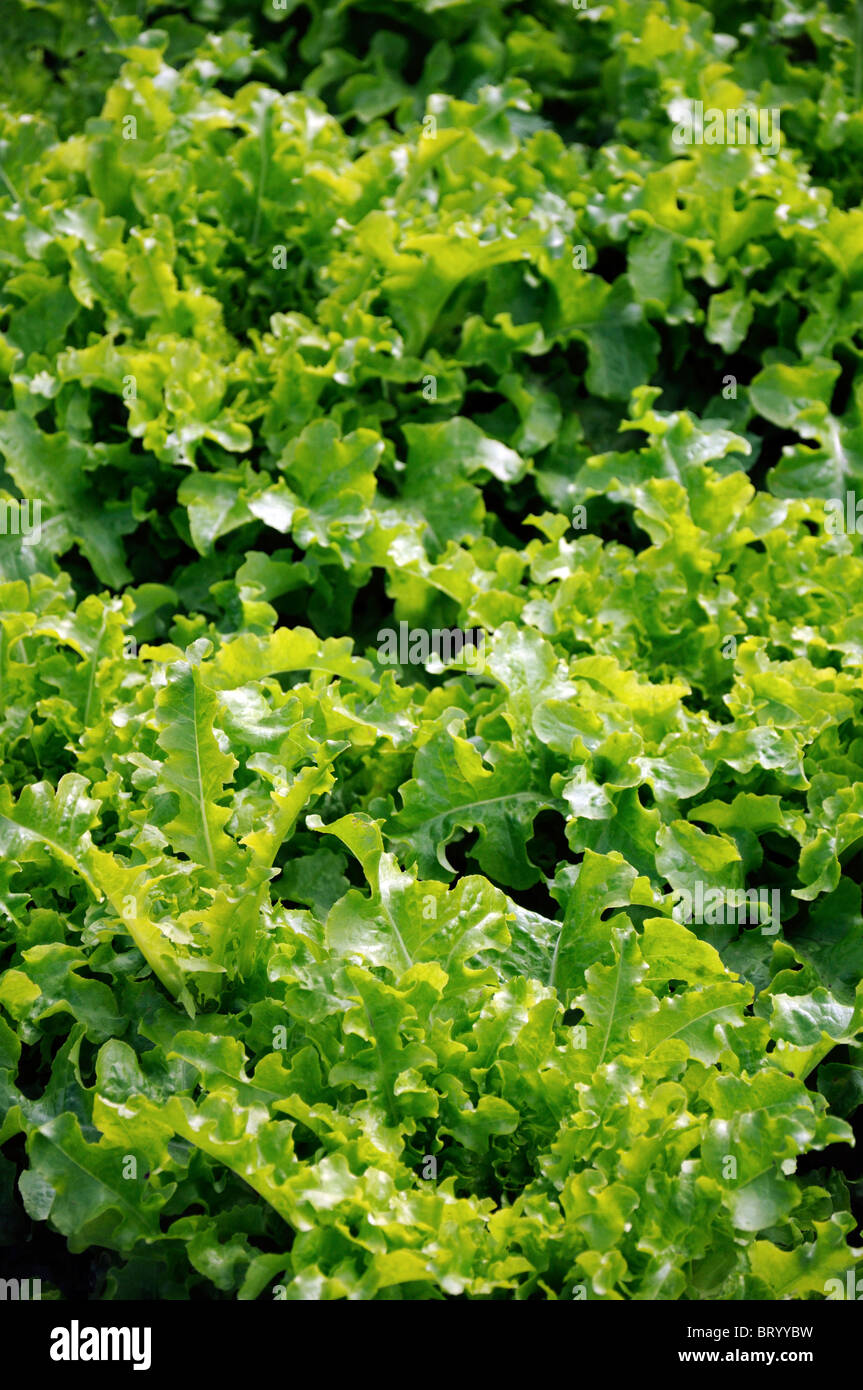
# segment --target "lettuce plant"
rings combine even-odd
[[[825,1299],[860,1261],[855,1123],[863,1097],[863,564],[856,499],[863,496],[863,218],[854,203],[862,133],[856,17],[837,3],[732,5],[642,0],[595,6],[434,0],[264,3],[11,0],[0,121],[0,1090],[0,1215],[9,1256],[68,1297],[182,1299]],[[690,103],[780,112],[776,145],[673,140]],[[469,663],[437,638],[473,633]]]

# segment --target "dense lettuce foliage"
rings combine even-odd
[[[0,756],[0,1219],[13,1270],[95,1298],[546,1299],[822,1298],[859,1260],[854,1115],[863,1100],[863,550],[855,527],[830,527],[829,502],[863,487],[862,12],[837,1],[620,0],[583,9],[555,0],[175,0],[6,0],[0,114]],[[685,101],[782,110],[781,147],[671,143]],[[380,629],[480,629],[483,661],[474,669],[382,659]],[[773,921],[680,921],[682,897],[760,888],[781,906]]]

